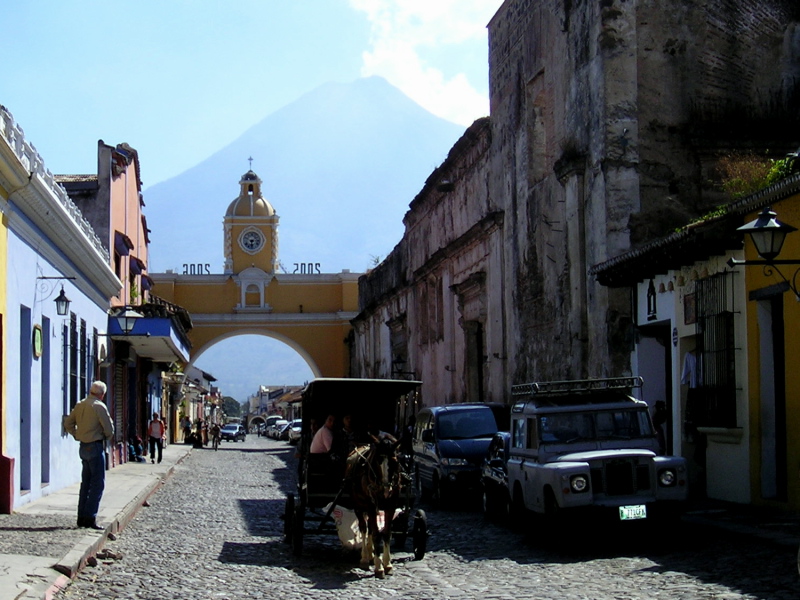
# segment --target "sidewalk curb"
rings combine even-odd
[[[181,464],[191,453],[187,452],[161,476],[153,481],[131,500],[110,524],[103,531],[96,535],[88,534],[79,542],[60,560],[51,567],[60,574],[57,578],[47,586],[42,595],[31,595],[19,596],[20,600],[24,598],[42,597],[46,600],[52,600],[56,594],[66,588],[74,578],[86,567],[88,559],[102,549],[109,536],[118,534],[132,521],[149,498],[169,479],[173,476],[176,465]],[[35,591],[31,589],[29,593]]]
[[[43,598],[46,600],[53,600],[58,592],[62,591],[67,588],[70,583],[71,583],[71,579],[65,575],[60,575],[53,584],[50,585],[44,592]]]
[[[726,522],[715,519],[711,519],[696,515],[683,515],[682,520],[688,523],[721,530],[738,535],[743,536],[752,537],[781,546],[796,549],[800,546],[800,537],[780,530],[772,531],[740,524],[733,522]]]

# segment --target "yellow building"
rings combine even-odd
[[[721,212],[589,269],[602,285],[631,288],[636,300],[636,330],[631,359],[634,373],[643,377],[642,398],[652,404],[664,400],[669,414],[666,425],[667,452],[685,456],[689,464],[690,491],[694,496],[800,511],[800,442],[795,432],[800,431],[800,370],[796,369],[800,350],[800,303],[796,289],[800,283],[800,232],[789,232],[780,253],[769,262],[758,255],[746,229],[759,217],[771,211],[785,224],[800,228],[800,173],[728,205]]]
[[[800,371],[797,367],[800,354],[800,299],[797,288],[800,283],[800,232],[791,232],[786,238],[779,255],[774,258],[772,265],[752,264],[739,268],[744,272],[747,297],[746,305],[749,407],[750,411],[750,470],[754,503],[800,509],[800,440],[796,434],[800,429]],[[800,176],[780,185],[770,194],[769,207],[751,211],[745,221],[751,223],[771,209],[781,223],[800,228]],[[745,259],[749,262],[763,263],[763,257],[759,256],[751,239],[747,239],[745,245]]]
[[[192,345],[191,357],[192,363],[207,349],[218,342],[231,337],[248,334],[264,335],[282,341],[298,352],[307,363],[315,376],[341,377],[349,375],[350,354],[347,339],[351,329],[350,320],[356,316],[358,308],[358,274],[345,271],[336,274],[310,273],[279,273],[278,232],[279,217],[273,207],[262,195],[262,180],[251,169],[241,177],[239,194],[230,204],[224,218],[224,243],[225,268],[223,274],[178,274],[170,272],[150,275],[154,283],[153,294],[187,309],[192,316],[193,327],[189,335]]]

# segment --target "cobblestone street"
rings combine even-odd
[[[797,598],[796,556],[789,549],[696,527],[680,527],[670,541],[660,535],[638,536],[616,535],[614,545],[591,543],[575,538],[579,551],[534,544],[520,533],[486,522],[479,513],[468,510],[437,510],[426,506],[431,534],[425,559],[414,562],[409,547],[394,552],[395,573],[382,581],[359,569],[356,556],[344,552],[334,537],[306,538],[303,557],[294,557],[282,538],[284,499],[294,489],[295,451],[284,443],[250,435],[245,443],[223,443],[219,451],[195,450],[115,541],[108,541],[96,567],[87,567],[58,599],[212,599],[277,598],[281,600],[343,598],[352,600],[380,598],[435,599],[454,598],[568,600],[668,600],[740,599],[785,600]]]

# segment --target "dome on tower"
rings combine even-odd
[[[226,212],[226,217],[234,216],[243,217],[270,217],[276,214],[274,209],[271,205],[261,194],[261,180],[251,169],[243,175],[240,181],[241,190],[239,196],[231,202]]]

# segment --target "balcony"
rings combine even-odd
[[[187,310],[152,296],[151,302],[130,308],[144,316],[136,320],[132,330],[126,334],[121,328],[117,320],[111,316],[108,322],[108,332],[112,340],[128,343],[135,351],[137,355],[155,362],[166,363],[178,362],[189,363],[191,345],[187,333],[193,326]]]

